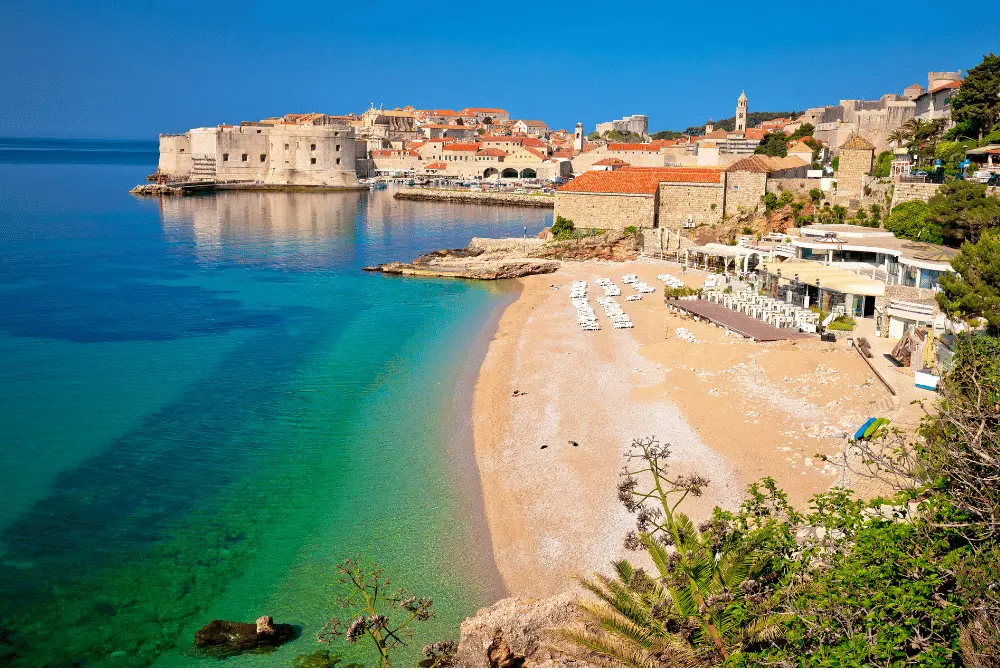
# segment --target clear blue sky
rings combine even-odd
[[[943,2],[871,3],[650,3],[644,12],[628,12],[629,4],[574,2],[280,2],[193,2],[11,1],[0,10],[0,135],[155,139],[156,134],[293,112],[359,113],[369,105],[433,107],[502,106],[519,118],[544,119],[550,126],[571,128],[579,119],[590,131],[596,122],[634,113],[648,114],[651,130],[678,129],[731,115],[741,88],[747,91],[751,111],[797,109],[900,90],[912,82],[926,83],[926,71],[967,69],[979,62],[983,53],[1000,48],[995,22],[971,20],[967,10]],[[941,15],[951,7],[957,12],[953,19]]]

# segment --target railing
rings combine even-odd
[[[928,317],[934,317],[934,306],[923,304],[900,300],[890,299],[889,304],[889,309],[897,310]]]

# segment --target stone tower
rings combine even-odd
[[[861,136],[854,132],[839,149],[839,162],[836,177],[838,195],[844,195],[852,199],[861,198],[867,177],[872,174],[875,148],[871,143]]]
[[[714,123],[712,119],[710,118],[705,125],[705,129],[704,132],[706,135],[713,132],[714,130]]]
[[[748,102],[744,90],[738,99],[735,118],[735,124],[734,133],[745,133],[746,129],[747,121]]]
[[[584,145],[584,131],[582,122],[577,122],[574,133],[574,143],[573,145],[575,153],[582,153]]]

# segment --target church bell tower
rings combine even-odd
[[[747,123],[748,101],[744,90],[741,94],[738,100],[736,111],[734,133],[745,133]]]
[[[582,122],[577,122],[574,133],[574,153],[582,153],[584,145],[584,131]]]

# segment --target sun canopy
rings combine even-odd
[[[883,296],[885,292],[885,282],[864,277],[845,269],[807,261],[789,261],[768,267],[768,271],[773,274],[781,270],[782,279],[791,281],[797,273],[800,282],[814,285],[819,278],[822,288],[834,290],[847,294],[871,296]]]

